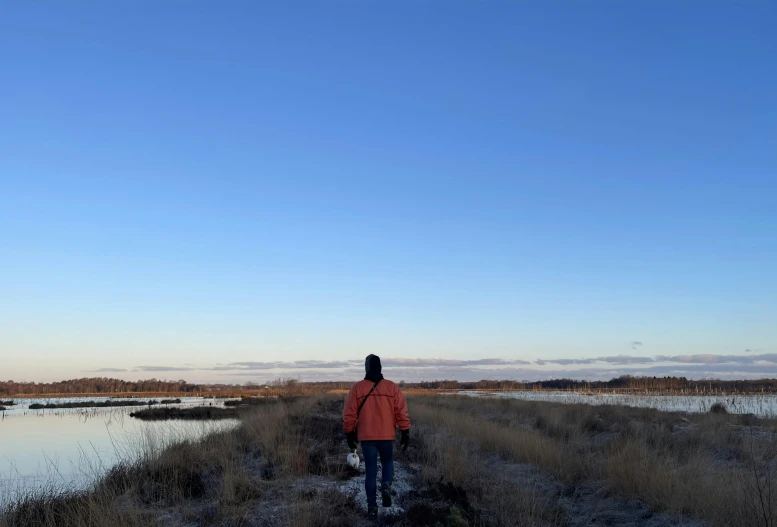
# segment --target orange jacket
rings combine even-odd
[[[405,398],[398,386],[390,380],[383,379],[372,392],[362,408],[358,418],[357,436],[359,441],[372,440],[394,440],[396,436],[395,430],[398,425],[401,430],[408,430],[411,425]],[[357,425],[357,413],[358,407],[376,383],[365,379],[355,384],[346,399],[343,413],[344,431],[351,432]]]

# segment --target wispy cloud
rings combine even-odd
[[[471,366],[488,366],[518,364],[522,364],[527,365],[532,363],[526,360],[515,359],[511,360],[498,358],[489,358],[470,360],[442,359],[423,359],[401,358],[388,358],[381,361],[386,366],[390,366],[411,365],[417,367],[429,367],[427,368],[458,366],[462,367]]]
[[[655,361],[655,359],[651,357],[643,356],[618,355],[616,356],[612,356],[600,357],[596,359],[596,361],[603,362],[616,365],[635,364],[646,364],[651,363]]]
[[[355,362],[343,361],[302,360],[304,361],[282,362],[235,362],[224,365],[210,368],[217,371],[240,370],[248,370],[255,371],[281,369],[287,370],[300,369],[322,369],[345,368],[352,366]]]
[[[643,343],[640,341],[633,341],[632,340],[631,345],[632,350],[637,350],[643,346]]]
[[[191,371],[195,369],[190,367],[181,367],[159,366],[138,366],[132,371],[147,372],[161,372],[184,371]]]
[[[571,365],[578,364],[576,365],[592,364],[598,360],[592,358],[588,359],[573,359],[563,358],[561,359],[539,359],[535,361],[535,364],[542,365],[552,364],[561,365]]]
[[[777,353],[756,353],[752,351],[738,354],[687,354],[647,356],[626,354],[591,357],[565,357],[530,360],[498,357],[467,359],[387,357],[382,359],[385,373],[393,379],[417,380],[456,379],[462,380],[499,379],[534,380],[563,377],[576,378],[607,379],[623,375],[672,375],[702,378],[760,377],[777,375]],[[128,370],[121,368],[100,368],[94,373],[144,372],[148,373],[189,372],[187,379],[208,381],[217,378],[239,377],[245,380],[267,380],[280,376],[293,376],[308,380],[347,380],[363,376],[363,359],[355,358],[343,360],[253,361],[222,362],[210,365],[160,366],[147,365]]]
[[[546,365],[550,364],[561,365],[589,365],[597,363],[607,363],[615,365],[636,364],[646,364],[655,362],[655,358],[644,356],[616,355],[618,356],[611,356],[577,359],[568,358],[554,359],[537,359],[534,363],[538,365]]]
[[[232,371],[236,370],[247,371],[312,369],[342,369],[356,367],[363,368],[363,360],[336,361],[308,360],[286,362],[275,361],[271,362],[254,362],[250,361],[236,362],[202,369],[217,371]],[[433,358],[383,358],[382,363],[385,368],[401,366],[412,366],[420,368],[463,367],[493,366],[502,365],[531,364],[531,361],[516,359],[486,358],[481,359],[465,360]]]
[[[685,364],[752,364],[760,362],[777,364],[777,354],[737,355],[699,354],[693,355],[681,355],[667,356],[663,355],[655,358],[662,362],[673,362]]]
[[[623,355],[576,359],[577,358],[545,359],[538,359],[534,363],[538,365],[590,365],[600,363],[615,365],[628,365],[660,363],[696,364],[741,365],[763,363],[770,363],[777,364],[777,354],[738,355],[706,354],[693,354],[691,355],[659,355],[654,357]]]

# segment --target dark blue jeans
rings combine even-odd
[[[381,489],[389,489],[392,483],[394,470],[393,463],[393,456],[394,440],[371,440],[371,441],[361,441],[362,452],[364,457],[366,470],[365,486],[368,507],[377,507],[377,460],[379,455],[382,467],[382,476]]]

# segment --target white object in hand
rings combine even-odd
[[[358,455],[354,449],[354,452],[347,455],[347,464],[354,468],[354,469],[358,469],[360,463],[360,459]]]

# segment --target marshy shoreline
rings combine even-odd
[[[156,400],[155,399],[147,400],[126,399],[121,398],[119,399],[110,399],[103,401],[96,401],[92,400],[86,401],[74,401],[50,403],[34,403],[29,405],[27,409],[34,410],[61,409],[103,408],[116,408],[138,406],[149,406],[173,404],[181,404],[181,398]]]
[[[730,413],[719,407],[713,412],[690,414],[613,405],[602,406],[449,395],[408,394],[412,425],[410,449],[396,453],[397,472],[395,506],[382,512],[384,525],[593,527],[597,525],[774,527],[777,505],[777,421]],[[161,451],[114,465],[91,489],[81,492],[57,491],[21,496],[0,515],[0,526],[71,526],[76,527],[161,525],[168,526],[340,526],[364,524],[363,474],[343,463],[348,450],[341,429],[342,393],[269,399],[219,409],[239,412],[240,426],[193,441],[182,441]]]

